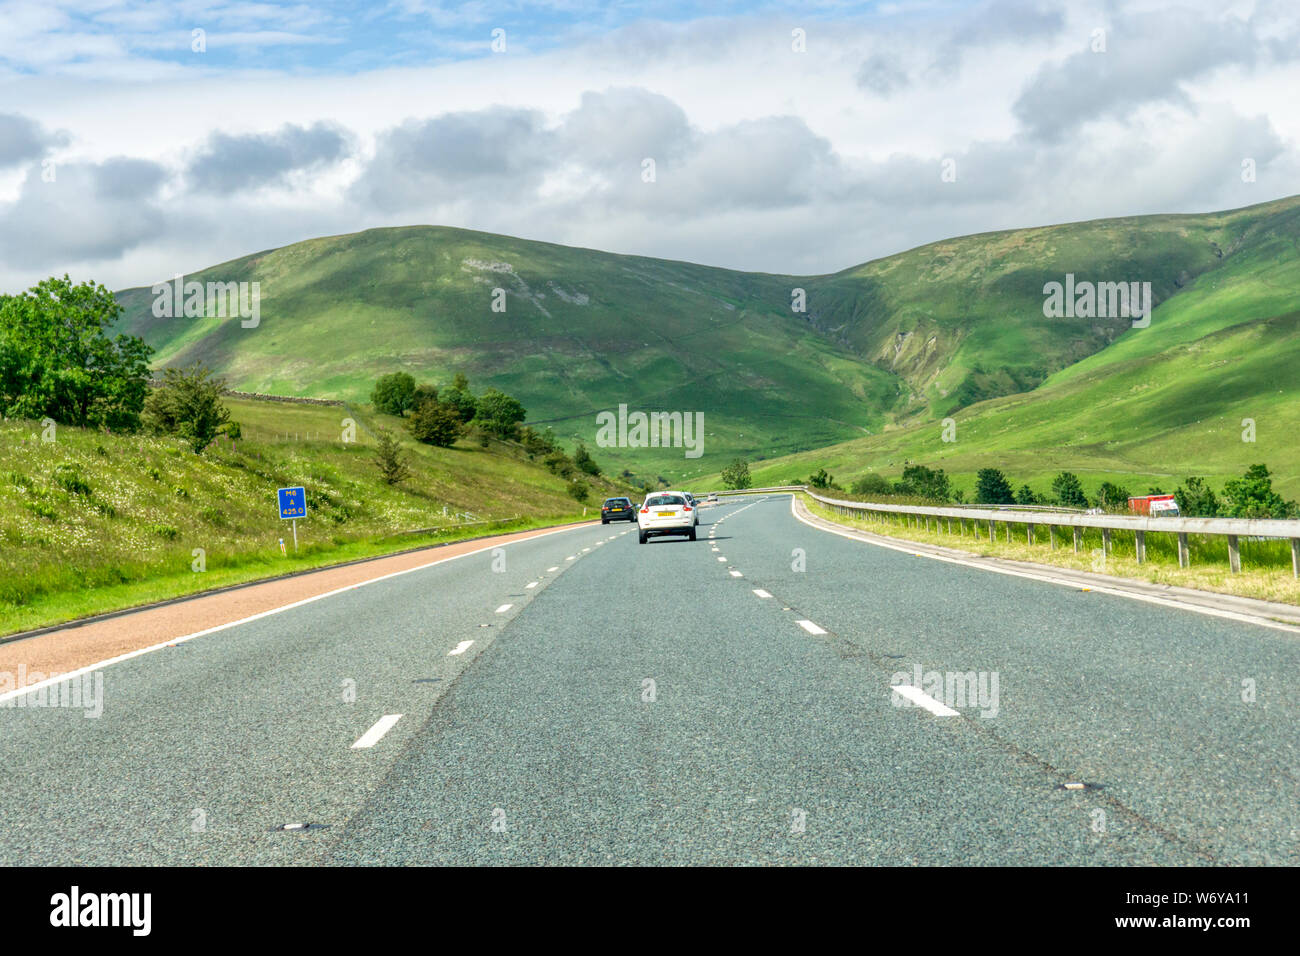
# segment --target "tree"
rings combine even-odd
[[[1067,472],[1061,472],[1054,479],[1051,486],[1052,496],[1059,505],[1066,507],[1087,508],[1087,499],[1080,482],[1075,474]]]
[[[1123,487],[1107,481],[1099,487],[1095,501],[1096,506],[1108,511],[1126,510],[1128,505],[1129,491]]]
[[[387,429],[376,428],[377,440],[375,460],[380,469],[382,480],[389,485],[396,485],[412,476],[405,455],[401,450],[399,442]]]
[[[579,442],[573,457],[573,461],[576,467],[581,471],[594,477],[601,475],[601,468],[590,455],[583,443]]]
[[[416,385],[412,376],[403,372],[395,372],[378,378],[371,395],[371,401],[377,410],[391,415],[402,416],[413,407]]]
[[[1179,506],[1180,513],[1185,516],[1198,517],[1221,517],[1221,504],[1215,492],[1200,477],[1190,476],[1186,480],[1186,484],[1177,488],[1175,492],[1175,500]]]
[[[195,453],[201,453],[219,433],[229,429],[230,413],[221,402],[221,396],[225,389],[225,381],[211,378],[211,371],[198,363],[186,369],[169,368],[165,370],[163,383],[150,394],[144,405],[143,420],[147,427],[155,433],[175,435],[187,442]]]
[[[1256,464],[1249,467],[1241,479],[1228,479],[1224,486],[1225,512],[1228,517],[1285,519],[1300,511],[1295,501],[1287,502],[1271,488],[1271,474],[1264,464]]]
[[[470,391],[467,377],[462,373],[457,373],[450,388],[444,389],[442,393],[442,400],[456,409],[462,421],[467,423],[474,419],[477,412],[477,401]]]
[[[1038,503],[1040,499],[1028,484],[1023,484],[1020,490],[1016,493],[1015,500],[1015,504],[1026,505],[1034,505]]]
[[[49,417],[63,424],[131,431],[140,427],[149,374],[148,361],[154,351],[139,338],[122,334],[112,338],[106,332],[123,311],[109,289],[86,281],[75,286],[66,274],[62,279],[46,278],[21,295],[0,297],[0,415],[31,419]]]
[[[752,481],[747,461],[741,458],[737,458],[729,465],[722,469],[720,477],[725,487],[729,489],[749,489]]]
[[[931,469],[923,465],[906,465],[897,489],[900,493],[944,501],[950,498],[950,485],[949,480],[942,469]]]
[[[1000,504],[1011,504],[1015,503],[1014,495],[1010,484],[1001,470],[994,468],[984,468],[978,472],[975,493],[975,501],[979,503]]]
[[[821,468],[815,473],[809,477],[808,482],[812,487],[820,489],[828,489],[833,483],[833,477],[827,473],[825,469]]]
[[[584,502],[587,500],[590,490],[588,485],[582,481],[574,481],[568,487],[568,492],[571,497],[580,502]]]
[[[488,388],[478,400],[475,419],[485,430],[502,438],[514,438],[518,433],[518,426],[526,417],[526,410],[519,401],[494,388]]]
[[[858,496],[881,495],[891,495],[894,490],[889,481],[881,475],[874,473],[869,473],[852,482],[850,488],[851,493]]]
[[[416,386],[412,394],[411,409],[418,410],[421,405],[429,401],[438,401],[438,392],[437,388],[431,385],[422,383]]]
[[[425,401],[416,407],[408,422],[408,428],[415,440],[438,447],[451,447],[459,437],[463,429],[462,423],[454,407],[434,399]]]

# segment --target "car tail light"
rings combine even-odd
[[[691,506],[687,505],[682,507],[685,512],[689,512],[692,511]]]
[[[644,507],[646,508],[641,509],[641,513],[643,514],[647,514],[650,512],[649,511],[648,507]]]

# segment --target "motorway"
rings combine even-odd
[[[698,542],[666,537],[638,546],[634,524],[575,528],[444,561],[105,667],[103,713],[93,720],[71,707],[0,707],[0,864],[872,864],[895,865],[1072,864],[1298,864],[1300,856],[1300,634],[927,559],[829,534],[798,521],[785,494],[704,508]],[[890,685],[916,674],[974,675],[984,699],[955,698],[942,680],[904,699]],[[319,829],[279,830],[286,823],[319,823]]]

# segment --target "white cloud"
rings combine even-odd
[[[61,164],[57,183],[41,183],[30,167],[0,200],[5,227],[39,238],[0,260],[0,289],[13,290],[54,272],[90,275],[114,287],[133,285],[295,240],[383,225],[441,223],[573,244],[776,272],[825,272],[951,235],[1109,215],[1215,209],[1261,201],[1295,192],[1300,122],[1290,91],[1300,87],[1300,61],[1284,55],[1298,25],[1286,5],[1262,2],[1226,16],[1218,4],[1140,4],[1120,20],[1102,2],[1071,2],[1060,16],[1045,5],[1003,0],[972,11],[941,4],[836,21],[807,21],[808,52],[790,49],[791,16],[769,14],[672,24],[643,22],[532,54],[526,42],[461,61],[348,74],[280,69],[218,69],[209,61],[164,62],[123,55],[97,76],[93,58],[113,53],[88,48],[80,68],[0,78],[0,94],[16,131],[9,151],[28,164],[51,155]],[[214,7],[213,30],[321,34],[247,3]],[[1076,84],[1093,26],[1108,23],[1108,81]],[[78,22],[29,4],[11,4],[25,37],[62,22],[76,49]],[[103,179],[148,178],[144,170],[162,170],[152,192],[132,209],[105,191]],[[109,13],[151,38],[162,28],[157,8],[113,7]],[[1247,187],[1238,174],[1244,156],[1258,163],[1259,181]],[[283,140],[285,129],[334,131],[322,138]],[[471,5],[443,10],[472,23],[484,12]],[[656,159],[657,182],[641,182],[641,159]],[[945,157],[956,162],[957,182],[939,180]],[[303,6],[301,21],[328,22],[327,14]],[[110,165],[120,155],[146,161],[150,166]]]

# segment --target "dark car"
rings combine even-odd
[[[635,507],[629,499],[624,497],[606,499],[602,506],[601,515],[602,524],[606,524],[613,520],[626,520],[635,522],[637,520]]]

